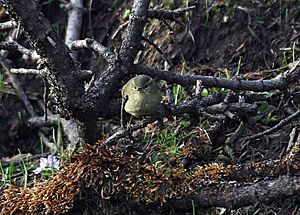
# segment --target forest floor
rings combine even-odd
[[[153,20],[146,26],[145,37],[150,38],[153,43],[158,44],[163,54],[159,53],[151,44],[144,42],[144,49],[138,56],[138,61],[152,67],[164,68],[165,59],[168,59],[170,70],[178,71],[185,74],[207,75],[232,79],[239,78],[253,80],[264,80],[272,78],[288,70],[299,57],[300,17],[300,1],[266,1],[244,0],[226,1],[208,1],[207,5],[201,2],[200,6],[182,19],[178,23],[172,22],[167,26],[162,21]],[[156,128],[155,124],[134,133],[134,137],[141,143],[142,148],[146,146],[157,152],[150,155],[153,161],[160,159],[166,155],[175,154],[182,150],[187,150],[189,144],[205,144],[197,153],[196,158],[186,161],[191,165],[220,161],[231,164],[238,164],[250,161],[257,162],[262,160],[279,158],[284,154],[289,142],[289,136],[293,128],[300,126],[298,121],[286,125],[271,134],[262,137],[242,144],[240,140],[225,144],[226,139],[238,128],[241,119],[235,117],[227,119],[225,124],[219,127],[217,131],[212,128],[212,123],[198,118],[194,119],[190,116],[182,116],[166,122],[162,130]],[[0,160],[2,164],[2,174],[8,170],[14,160],[20,162],[19,155],[33,154],[36,158],[33,168],[37,164],[42,152],[49,152],[48,148],[41,143],[40,132],[43,132],[50,141],[55,142],[59,139],[66,141],[58,124],[39,127],[32,126],[28,121],[30,117],[7,77],[1,69],[0,102]],[[263,98],[255,103],[258,108],[257,114],[251,117],[241,137],[250,136],[273,127],[281,120],[289,116],[300,106],[300,89],[297,83],[284,91],[272,91],[257,93]],[[111,47],[119,44],[113,44],[107,35],[111,35],[118,25],[126,20],[125,11],[132,1],[125,1],[119,5],[120,10],[108,10],[111,6],[108,1],[98,1],[93,2],[94,9],[91,14],[92,22],[100,25],[88,26],[82,33],[84,38],[94,34],[100,35],[96,39],[103,44]],[[27,75],[18,77],[38,116],[43,116],[43,106],[39,104],[43,101],[43,81],[38,77]],[[246,209],[252,214],[290,214],[297,206],[293,199],[287,200],[280,199],[269,205],[258,204]],[[193,87],[185,89],[178,85],[170,86],[173,97],[173,102],[180,103],[190,99],[194,91]],[[44,5],[43,9],[48,17],[56,27],[60,27],[64,21],[63,12],[54,15],[51,11],[57,10],[58,2],[54,1]],[[112,133],[111,128],[119,124],[119,119],[105,119],[105,124],[101,118],[103,137],[107,137]],[[230,90],[221,88],[211,88],[202,90],[202,96],[212,93],[230,93]],[[20,64],[25,65],[22,60],[13,61],[21,56],[16,53],[10,53],[9,57],[16,67]],[[82,67],[89,67],[85,58],[92,57],[90,53],[80,53]],[[22,169],[15,162],[15,179],[21,179],[16,169]],[[245,208],[230,212],[234,214],[245,214]],[[158,144],[163,144],[158,153],[154,146]],[[173,7],[167,3],[162,3],[162,7]],[[219,209],[214,209],[215,214],[221,214]],[[83,19],[88,23],[88,13]],[[2,34],[1,39],[5,39],[7,34]]]

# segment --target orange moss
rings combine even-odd
[[[172,198],[182,198],[197,189],[208,184],[216,184],[229,178],[238,175],[242,176],[241,172],[245,169],[258,172],[265,171],[276,173],[286,165],[287,159],[285,161],[263,162],[256,164],[249,164],[241,166],[213,163],[195,167],[191,170],[185,169],[181,164],[172,165],[163,162],[141,164],[136,156],[125,154],[120,148],[114,146],[108,147],[99,143],[93,146],[88,146],[79,153],[73,156],[73,163],[66,164],[63,169],[47,181],[34,183],[34,187],[28,188],[9,187],[0,196],[0,206],[2,209],[1,214],[36,214],[40,212],[65,213],[73,206],[74,199],[80,194],[80,185],[86,184],[95,188],[100,194],[99,198],[109,199],[114,193],[125,190],[134,200],[146,203],[157,202],[163,203]]]

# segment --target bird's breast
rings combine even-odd
[[[161,96],[158,94],[156,95],[152,93],[148,93],[139,91],[129,96],[128,100],[125,105],[125,111],[129,113],[134,116],[138,117],[144,115],[148,115],[152,114],[156,110],[159,105],[161,100]]]

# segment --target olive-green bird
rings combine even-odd
[[[122,90],[122,96],[125,102],[125,106],[124,108],[126,112],[136,117],[144,116],[146,115],[150,115],[156,111],[161,102],[162,98],[162,94],[158,85],[154,79],[149,76],[145,75],[139,75],[129,80],[123,87]]]

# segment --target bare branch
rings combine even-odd
[[[26,48],[18,43],[14,41],[10,42],[1,42],[0,45],[0,49],[7,50],[16,50],[20,52],[25,55],[31,59],[35,61],[41,60],[40,54],[39,56],[36,51],[32,50],[30,50]]]
[[[79,40],[73,41],[70,45],[70,46],[72,50],[76,50],[82,48],[89,48],[94,50],[95,52],[104,57],[104,58],[109,64],[113,64],[115,61],[115,57],[113,53],[107,48],[95,40],[88,38],[84,39],[86,40]]]
[[[172,73],[168,71],[152,68],[147,68],[137,64],[133,66],[133,72],[136,74],[144,74],[161,79],[165,80],[170,83],[175,83],[179,84],[183,86],[188,86],[195,85],[198,79],[202,81],[203,86],[208,87],[215,87],[226,88],[234,90],[246,90],[255,91],[280,90],[286,89],[289,85],[295,83],[299,79],[300,75],[300,65],[299,67],[300,62],[298,60],[298,64],[295,65],[293,69],[287,71],[284,75],[278,76],[269,80],[231,80],[224,78],[219,78],[210,76],[192,75],[183,75],[176,73]]]
[[[51,113],[50,112],[48,119],[48,121],[45,121],[45,117],[31,117],[33,118],[29,119],[29,123],[33,126],[40,127],[44,125],[50,125],[57,124],[57,122],[60,122],[65,133],[73,148],[79,144],[79,140],[78,125],[72,120],[66,120],[62,118],[58,115],[54,115]]]
[[[127,26],[129,22],[130,21],[126,21],[126,22],[122,24],[119,26],[118,27],[112,34],[111,39],[114,40],[116,36],[117,36],[120,31],[127,27]]]
[[[8,22],[0,23],[0,30],[12,29],[13,28],[17,27],[17,23],[14,21],[6,21]]]
[[[130,20],[129,21],[126,33],[124,37],[123,36],[123,40],[120,51],[120,58],[123,65],[128,68],[131,67],[134,61],[137,54],[141,47],[142,34],[144,29],[144,27],[147,21],[147,14],[150,0],[135,0],[134,3],[133,7],[134,11],[132,16]]]
[[[66,31],[65,42],[68,46],[74,41],[80,39],[80,35],[82,22],[83,6],[83,4],[82,0],[71,0],[70,2],[71,6],[69,12],[67,27]]]
[[[34,111],[33,107],[28,98],[21,84],[18,80],[17,76],[11,72],[11,66],[7,60],[5,59],[6,55],[7,57],[8,51],[1,51],[0,56],[0,62],[2,66],[5,70],[7,75],[10,82],[13,86],[24,105],[26,110],[32,118],[36,115]],[[39,59],[39,56],[33,51],[31,51],[20,45],[16,42],[13,40],[17,40],[19,36],[19,29],[13,29],[12,31],[12,35],[8,40],[13,42],[14,43],[14,47],[18,47],[17,48],[21,53],[25,53],[30,57]],[[42,140],[44,144],[48,146],[52,144],[45,135],[41,132],[39,132],[39,135]]]
[[[227,110],[235,112],[244,111],[249,114],[254,114],[257,110],[257,106],[245,103],[234,103],[225,105],[207,106],[213,104],[217,102],[221,102],[224,97],[220,96],[211,97],[211,96],[201,100],[197,98],[182,104],[178,105],[172,105],[169,107],[165,106],[161,106],[159,110],[158,109],[158,114],[156,114],[131,127],[132,128],[123,129],[113,135],[106,140],[104,144],[112,144],[116,141],[129,135],[131,132],[147,126],[149,124],[154,122],[159,119],[163,117],[173,116],[188,113],[201,115],[205,115],[207,117],[216,121],[225,119],[222,115],[213,116],[209,113],[211,112],[214,114],[218,113],[222,113]]]
[[[175,22],[176,18],[181,17],[184,13],[195,9],[195,6],[188,6],[190,7],[181,8],[173,10],[159,9],[150,9],[148,12],[148,17],[151,18],[156,18],[161,20],[162,19],[167,19]]]
[[[120,130],[120,131],[113,134],[113,135],[106,139],[107,140],[103,143],[108,145],[113,144],[118,140],[127,136],[133,131],[134,131],[147,126],[148,124],[152,123],[161,118],[162,117],[158,115],[154,115],[150,117],[137,124],[132,126],[132,127],[125,129]]]
[[[36,115],[35,114],[33,110],[33,107],[30,102],[26,95],[26,94],[23,89],[15,74],[10,73],[11,68],[10,67],[9,63],[1,56],[0,57],[0,63],[5,70],[6,70],[9,75],[8,74],[9,82],[12,84],[18,95],[22,101],[24,105],[27,112],[32,116]]]
[[[30,39],[38,53],[45,59],[45,64],[49,70],[49,76],[48,81],[51,81],[50,85],[50,89],[55,91],[56,100],[60,102],[56,107],[61,113],[68,114],[71,109],[76,107],[78,100],[84,91],[83,82],[80,81],[79,69],[78,66],[70,55],[67,47],[54,30],[51,24],[39,10],[39,7],[37,2],[33,0],[26,1],[11,0],[7,0],[6,4],[9,11],[16,19],[20,21],[23,26],[24,30],[30,37]],[[66,109],[70,109],[67,112]]]
[[[198,206],[203,207],[228,207],[237,208],[251,205],[260,202],[265,203],[269,203],[279,198],[286,198],[291,197],[299,193],[300,189],[300,177],[296,177],[280,176],[282,177],[273,180],[269,180],[258,182],[254,184],[250,185],[241,185],[234,182],[230,182],[222,183],[217,188],[213,186],[209,188],[202,187],[196,190],[186,197],[182,199],[178,200],[170,200],[169,203],[174,206],[174,208],[180,209],[189,208],[192,201],[196,202]]]
[[[297,111],[288,117],[281,120],[278,124],[273,127],[262,132],[254,135],[243,138],[244,142],[245,141],[256,139],[265,135],[267,135],[274,132],[278,130],[288,123],[296,119],[300,114],[300,110],[297,110]]]
[[[47,72],[45,70],[31,69],[27,69],[23,68],[15,69],[11,68],[13,69],[9,70],[13,73],[18,74],[31,74],[43,76],[46,75]]]

